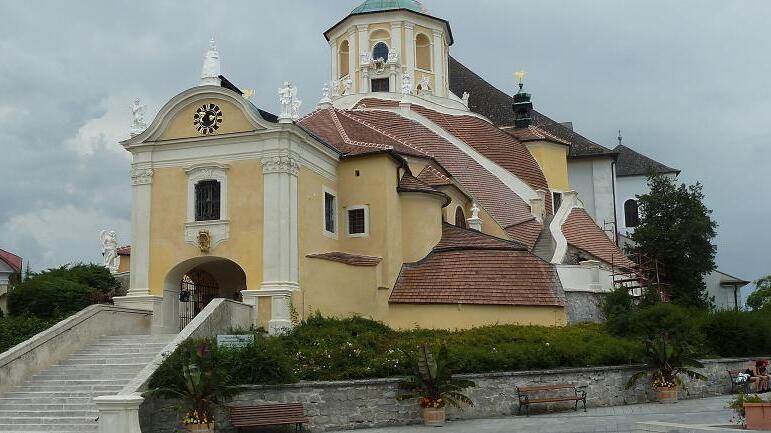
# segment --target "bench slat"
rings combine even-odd
[[[530,399],[529,398],[528,403],[544,403],[550,402],[573,401],[578,401],[583,400],[583,397],[573,397],[567,396],[565,397],[542,398],[536,399]]]
[[[290,403],[288,404],[275,404],[252,406],[236,406],[230,407],[231,423],[234,427],[248,427],[293,424],[304,424],[310,421],[305,415],[303,405],[299,403]]]
[[[577,388],[577,386],[573,384],[556,384],[552,385],[545,385],[522,387],[517,387],[517,390],[521,392],[534,392],[543,391],[564,389]]]

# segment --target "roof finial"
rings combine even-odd
[[[214,85],[219,86],[221,85],[221,81],[219,77],[221,73],[219,55],[214,37],[213,35],[209,43],[209,50],[205,53],[201,76],[200,85]]]
[[[519,89],[522,90],[523,88],[523,83],[524,79],[527,74],[527,72],[523,70],[519,70],[514,73],[514,75],[516,78],[518,82]]]
[[[620,129],[618,132],[618,137],[617,137],[619,145],[622,145],[622,132]]]

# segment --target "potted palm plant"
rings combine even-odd
[[[688,345],[670,339],[665,332],[654,339],[645,342],[645,368],[631,377],[626,386],[627,389],[632,387],[643,377],[650,376],[652,386],[656,391],[658,401],[662,403],[677,403],[677,388],[685,386],[680,376],[684,375],[692,380],[706,380],[707,378],[692,368],[704,368],[703,364],[694,357],[694,353]]]
[[[240,391],[243,387],[231,386],[229,376],[217,366],[209,343],[203,343],[196,346],[180,348],[181,364],[176,377],[166,378],[164,386],[148,391],[147,395],[158,396],[178,400],[179,404],[175,407],[180,413],[182,417],[182,422],[188,431],[192,433],[213,433],[215,428],[214,413],[215,408],[222,405]]]
[[[467,388],[476,386],[473,381],[453,378],[448,366],[448,358],[446,346],[441,346],[436,358],[428,345],[424,344],[418,348],[417,356],[412,359],[413,375],[399,383],[400,392],[397,396],[397,400],[417,399],[422,409],[424,424],[428,426],[440,426],[444,425],[446,415],[445,410],[446,405],[457,407],[464,405],[473,406],[473,401],[462,392]]]

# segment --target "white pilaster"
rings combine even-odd
[[[263,282],[258,293],[246,293],[250,297],[272,296],[273,301],[269,331],[273,332],[280,328],[292,327],[289,318],[289,304],[292,291],[299,290],[298,223],[298,198],[297,179],[299,167],[297,154],[285,148],[274,156],[267,157],[262,160],[263,168],[264,201],[263,242]]]
[[[370,52],[368,25],[357,25],[356,27],[358,34],[358,51],[357,55],[360,56],[363,51]],[[360,93],[365,93],[369,92],[369,78],[365,71],[367,71],[366,67],[359,65],[360,75],[359,86],[356,90]]]
[[[339,79],[339,70],[340,60],[338,57],[338,48],[336,40],[330,40],[330,53],[332,61],[331,62],[331,74],[330,76],[333,81]]]
[[[355,83],[352,85],[356,86],[355,82],[357,81],[356,78],[358,69],[359,69],[358,65],[359,53],[358,43],[356,41],[356,27],[351,27],[348,33],[349,53],[349,66],[348,70],[349,72],[348,77]],[[355,92],[355,86],[351,90]]]
[[[415,45],[414,24],[409,22],[404,22],[405,36],[405,52],[402,54],[405,56],[407,68],[407,73],[411,75],[415,79],[415,62],[416,60]]]
[[[433,50],[433,67],[435,78],[434,89],[434,93],[436,96],[447,97],[447,92],[446,88],[448,87],[445,82],[444,71],[444,51],[443,32],[437,30],[433,30],[433,40],[432,44]]]

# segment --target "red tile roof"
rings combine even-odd
[[[124,246],[117,248],[117,254],[120,255],[125,255],[130,256],[131,254],[131,247],[129,244],[128,246]]]
[[[359,255],[341,252],[329,252],[325,253],[309,254],[305,257],[320,259],[342,263],[354,266],[377,266],[382,261],[381,257]]]
[[[635,264],[625,256],[614,242],[610,240],[607,236],[597,225],[584,209],[580,208],[574,208],[568,216],[562,226],[562,231],[569,245],[585,252],[606,263],[625,268],[634,268]]]
[[[445,205],[449,204],[451,200],[447,195],[440,191],[414,177],[412,174],[407,171],[403,174],[397,187],[398,192],[418,192],[436,195],[445,199],[446,203]]]
[[[22,258],[14,254],[4,250],[0,249],[0,260],[8,264],[14,272],[21,272],[23,262]]]
[[[444,129],[473,148],[478,152],[515,175],[534,189],[549,190],[547,181],[536,160],[524,145],[513,137],[487,121],[478,117],[467,115],[453,115],[441,113],[419,105],[411,104],[413,110]],[[551,198],[547,196],[547,209],[551,211]]]
[[[523,128],[503,127],[500,128],[518,140],[522,142],[542,140],[545,141],[550,141],[559,144],[570,146],[569,142],[538,127],[533,125]]]
[[[454,179],[458,181],[499,224],[505,226],[518,223],[532,218],[529,206],[515,193],[509,189],[506,185],[467,154],[446,140],[419,123],[405,118],[394,112],[370,110],[368,111],[350,111],[349,114],[381,129],[386,130],[393,136],[405,141],[431,155]]]
[[[451,179],[441,170],[431,165],[426,165],[416,178],[426,184],[432,186],[439,186],[452,185],[453,183]]]
[[[514,240],[527,246],[530,251],[534,247],[543,228],[543,225],[534,218],[533,219],[517,224],[509,226],[505,228],[506,233]]]
[[[396,282],[390,298],[390,303],[445,304],[508,305],[565,306],[565,299],[561,284],[555,268],[515,243],[495,238],[476,232],[444,224],[442,241],[426,258],[418,262],[404,265]]]

